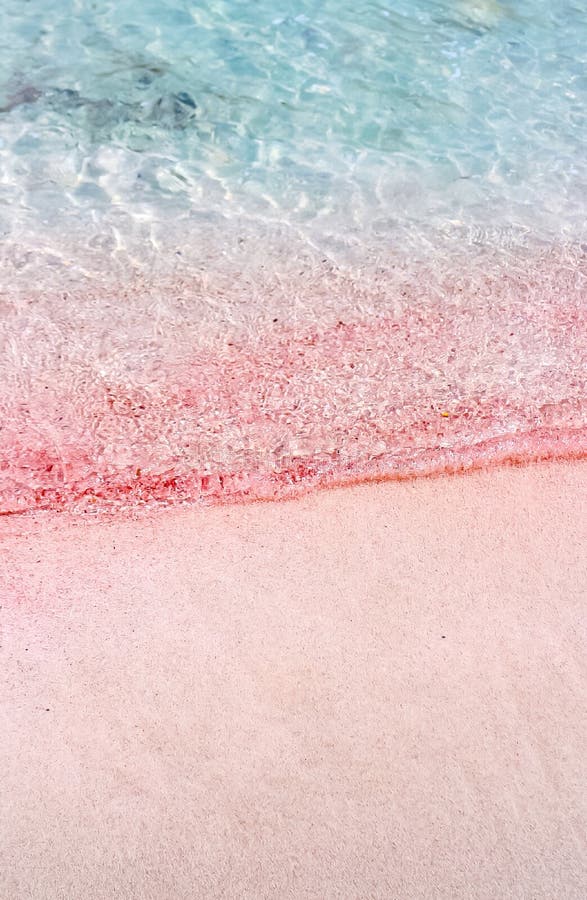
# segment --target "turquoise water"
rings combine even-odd
[[[147,264],[149,242],[158,253],[184,243],[205,245],[208,261],[221,234],[229,242],[245,227],[253,232],[277,226],[290,231],[284,239],[325,253],[339,264],[403,246],[414,252],[439,235],[463,242],[514,246],[536,240],[582,240],[585,236],[585,186],[587,182],[587,16],[584,4],[562,0],[415,2],[290,1],[277,7],[271,2],[92,2],[4,0],[1,13],[0,94],[0,223],[5,240],[22,243],[41,226],[50,225],[55,235],[41,241],[58,262],[66,243],[72,256],[125,247],[139,267]]]
[[[584,454],[587,433],[585,315],[587,240],[587,9],[573,0],[438,0],[286,2],[155,0],[54,0],[3,0],[0,17],[0,512],[87,502],[286,494],[300,483],[329,484],[354,478],[450,470],[503,459]]]

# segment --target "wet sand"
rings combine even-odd
[[[76,522],[64,515],[0,520],[0,897],[4,900],[215,898],[584,898],[587,881],[587,667],[585,661],[587,613],[587,463],[571,461],[328,491],[289,502],[157,511],[134,520]]]

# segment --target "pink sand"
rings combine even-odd
[[[287,503],[152,511],[135,520],[79,522],[60,516],[3,519],[1,528],[0,811],[0,897],[10,900],[194,898],[484,898],[584,898],[587,884],[587,702],[585,652],[587,583],[586,462],[550,464],[333,491]]]

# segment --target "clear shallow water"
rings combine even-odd
[[[101,3],[33,0],[25,4],[9,0],[2,5],[0,156],[3,174],[0,198],[4,236],[16,240],[45,224],[65,238],[77,230],[78,253],[150,240],[156,245],[206,242],[214,223],[229,232],[276,223],[290,231],[289,239],[329,252],[338,263],[372,249],[382,255],[407,242],[412,253],[429,230],[463,241],[516,245],[534,239],[584,239],[587,172],[587,18],[583,4],[566,0],[499,3],[494,0],[399,3],[296,0],[276,7],[272,2],[136,2]]]
[[[349,467],[393,449],[401,470],[403,439],[391,424],[392,410],[410,406],[412,435],[430,399],[461,401],[484,380],[494,387],[491,401],[501,412],[479,439],[499,438],[540,423],[539,409],[556,403],[569,401],[573,426],[580,424],[582,306],[586,249],[587,19],[583,5],[565,0],[500,3],[489,0],[403,3],[289,2],[278,9],[271,2],[55,2],[6,0],[0,14],[0,216],[2,283],[3,408],[10,427],[4,450],[17,461],[5,467],[11,495],[32,496],[27,480],[94,484],[141,459],[135,470],[190,472],[254,468],[272,472],[287,459],[345,451]],[[267,435],[244,427],[266,418],[266,406],[244,413],[239,400],[248,393],[242,378],[279,382],[269,359],[283,359],[267,329],[284,326],[289,347],[317,326],[396,320],[419,309],[422,315],[398,369],[381,345],[375,382],[351,370],[332,369],[324,392],[319,359],[298,373],[298,390],[272,389],[278,426]],[[472,313],[481,298],[496,317],[484,320],[486,329],[516,334],[526,303],[544,309],[503,364],[480,333],[462,346],[460,378],[418,353],[418,342],[436,357],[443,347],[429,340],[435,329],[454,345],[466,331],[442,332],[443,313],[459,294]],[[226,408],[204,377],[209,405],[224,409],[222,421],[196,438],[203,410],[192,402],[187,438],[168,381],[190,383],[194,353],[215,352],[197,360],[221,387],[232,376],[240,386]],[[114,382],[116,395],[147,392],[140,423],[132,434],[121,423],[120,406],[101,402]],[[265,343],[252,374],[243,357],[227,362],[225,342],[235,336],[245,344]],[[345,446],[344,433],[363,420],[360,459]],[[340,400],[333,408],[341,432],[334,444],[326,412],[329,388]],[[517,416],[508,419],[507,406],[525,374],[535,393],[517,393]],[[42,476],[39,461],[22,461],[30,446],[56,460]],[[475,425],[459,435],[460,447],[475,445]],[[423,373],[421,383],[407,378],[404,361]],[[157,428],[167,434],[162,448],[152,440]],[[322,348],[325,355],[340,352],[335,341]],[[75,464],[69,457],[81,444],[85,450]],[[84,414],[96,402],[90,425]],[[306,408],[304,421],[291,413]]]

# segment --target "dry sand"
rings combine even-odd
[[[0,695],[0,894],[2,900],[236,898],[582,898],[587,895],[586,463],[560,463],[325,492],[291,502],[226,508],[162,510],[133,521],[78,523],[64,517],[4,520],[0,527],[1,650]]]

